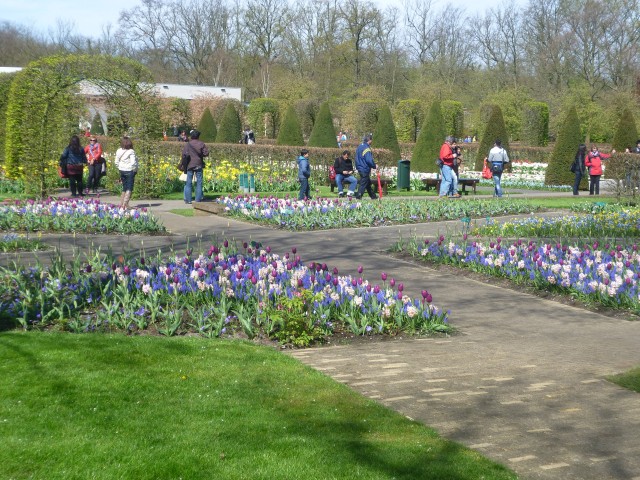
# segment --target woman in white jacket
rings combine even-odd
[[[128,208],[129,201],[133,190],[135,176],[138,169],[138,163],[131,139],[128,137],[124,137],[121,141],[121,147],[116,151],[115,160],[115,165],[119,171],[123,190],[120,202],[120,208]]]

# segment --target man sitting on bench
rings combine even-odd
[[[338,196],[342,197],[346,196],[343,190],[343,181],[349,184],[347,195],[349,197],[354,196],[357,180],[353,175],[354,170],[352,161],[349,157],[350,153],[348,150],[344,150],[341,157],[337,157],[335,160],[334,167],[336,174],[336,184],[338,188]]]

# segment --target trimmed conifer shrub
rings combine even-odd
[[[440,104],[437,100],[431,106],[419,133],[412,155],[411,162],[411,170],[415,172],[432,173],[440,171],[435,162],[439,157],[440,149],[445,139],[446,135]]]
[[[101,118],[98,112],[97,111],[91,122],[91,132],[95,135],[104,135],[104,130]]]
[[[232,103],[228,103],[225,109],[215,140],[216,143],[238,143],[241,138],[242,132],[242,127],[238,112]]]
[[[463,105],[461,102],[449,100],[446,100],[441,102],[441,109],[445,126],[445,134],[452,136],[458,139],[463,136],[464,128],[464,114]]]
[[[625,152],[626,148],[632,149],[636,144],[638,137],[638,132],[633,114],[630,109],[625,108],[622,113],[615,132],[612,144],[612,148],[620,152]]]
[[[547,166],[545,177],[545,185],[572,185],[576,176],[569,170],[575,158],[579,146],[583,139],[580,129],[580,123],[575,106],[571,108],[567,113],[560,127],[555,145]],[[581,188],[585,188],[588,175],[585,175]]]
[[[198,129],[200,132],[200,140],[204,142],[215,142],[217,135],[217,129],[211,112],[208,107],[204,110],[198,125]]]
[[[389,106],[386,104],[379,110],[378,119],[373,135],[373,139],[376,148],[382,148],[387,149],[393,152],[396,160],[401,160],[401,154],[398,142],[394,124]]]
[[[523,108],[522,137],[523,144],[531,146],[545,146],[548,144],[549,112],[548,105],[543,102],[528,102]]]
[[[424,120],[423,108],[420,101],[411,99],[398,102],[394,115],[396,126],[396,132],[399,141],[408,142],[416,142],[420,127]]]
[[[501,109],[498,105],[494,105],[486,125],[485,130],[480,139],[480,144],[474,167],[474,170],[478,171],[482,170],[484,158],[488,156],[490,149],[494,146],[495,140],[500,139],[503,147],[509,154],[508,136]],[[510,163],[506,165],[506,171],[510,171],[511,167]]]
[[[318,102],[313,99],[302,99],[295,102],[294,106],[303,136],[303,138],[310,138],[314,126],[316,122],[320,107]]]
[[[310,134],[308,146],[313,147],[323,147],[328,148],[337,147],[337,139],[332,117],[328,102],[324,102],[321,106]]]
[[[277,145],[285,145],[294,146],[298,145],[303,146],[304,142],[301,130],[295,109],[291,104],[285,112],[278,134],[276,142]]]

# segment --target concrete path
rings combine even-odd
[[[459,221],[392,227],[292,233],[254,225],[218,216],[187,218],[171,213],[170,209],[186,207],[182,201],[138,201],[132,205],[148,205],[173,234],[167,237],[54,236],[50,241],[70,253],[72,246],[109,245],[116,251],[174,246],[182,249],[187,242],[208,244],[213,237],[260,241],[282,254],[295,246],[305,262],[319,261],[338,268],[342,274],[355,274],[358,265],[364,266],[366,278],[377,280],[382,271],[404,283],[406,293],[416,297],[424,287],[433,294],[434,304],[451,310],[451,323],[460,329],[458,336],[427,339],[402,338],[386,341],[374,341],[293,351],[291,355],[371,398],[436,429],[442,436],[458,441],[515,470],[523,479],[640,479],[640,395],[608,383],[604,377],[640,365],[640,323],[620,320],[432,269],[386,255],[384,251],[400,237],[431,236],[458,228]]]

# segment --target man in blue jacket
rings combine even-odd
[[[300,183],[300,189],[298,199],[300,200],[311,199],[310,192],[309,180],[311,172],[309,161],[309,151],[306,149],[302,149],[300,155],[297,160],[298,168],[298,179]]]
[[[356,154],[356,168],[360,177],[358,190],[355,196],[357,199],[361,199],[365,191],[366,190],[372,200],[379,198],[373,193],[370,176],[371,170],[377,168],[373,158],[371,147],[372,139],[372,135],[368,134],[364,136],[362,144],[357,147]]]

